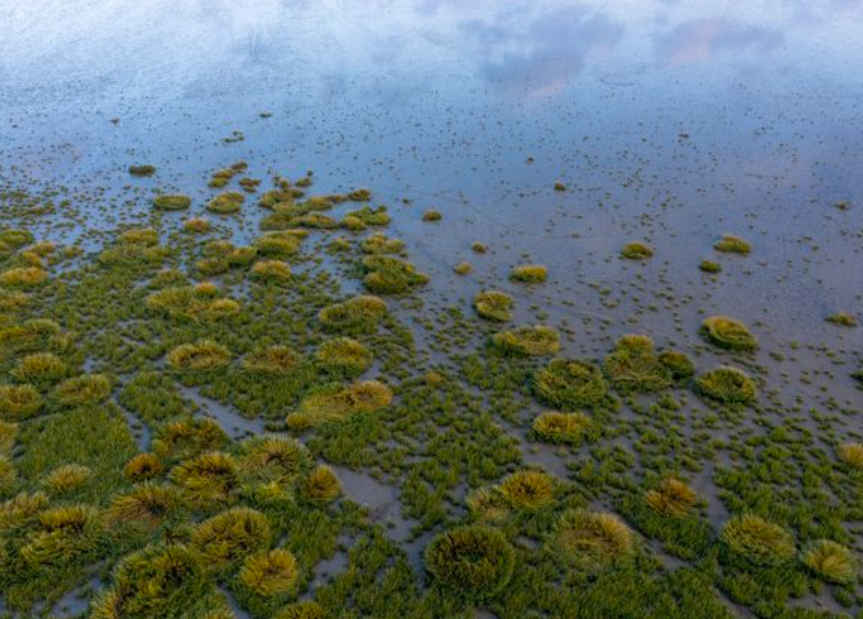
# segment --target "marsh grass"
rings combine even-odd
[[[425,550],[424,561],[426,569],[435,583],[471,600],[479,601],[491,599],[501,592],[512,576],[516,560],[515,551],[503,535],[498,530],[480,526],[469,526],[452,529],[441,534],[434,538]]]
[[[535,394],[544,403],[564,411],[575,411],[583,407],[592,407],[601,404],[607,394],[608,388],[600,370],[593,364],[585,360],[557,358],[548,363],[545,367],[535,372],[532,383]]]
[[[474,306],[481,317],[488,320],[498,322],[506,322],[513,319],[514,302],[511,296],[505,293],[497,291],[486,291],[477,294],[474,300]]]
[[[724,316],[712,316],[703,321],[700,332],[708,341],[721,348],[736,351],[755,351],[758,347],[758,341],[743,323],[735,319]]]
[[[505,355],[533,357],[551,356],[558,353],[560,349],[560,338],[558,332],[553,328],[542,325],[528,326],[497,333],[492,336],[492,343],[496,349]]]

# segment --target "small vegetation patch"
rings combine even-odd
[[[321,392],[310,395],[303,399],[298,410],[287,417],[288,427],[295,430],[301,430],[324,423],[342,423],[358,413],[369,413],[382,409],[391,403],[393,394],[387,386],[377,381],[365,381],[346,387],[327,388]]]
[[[633,533],[615,514],[591,512],[581,509],[573,509],[563,513],[556,524],[549,540],[550,548],[567,563],[578,569],[592,571],[601,570],[631,558],[634,548]]]
[[[505,322],[511,320],[513,316],[514,302],[511,296],[505,293],[497,291],[486,291],[477,294],[474,300],[474,306],[481,317],[487,320],[498,322]]]
[[[700,332],[710,342],[723,349],[738,351],[752,351],[758,349],[758,341],[755,337],[742,322],[725,316],[712,316],[703,321]]]
[[[599,368],[587,361],[574,359],[556,358],[534,374],[533,383],[534,391],[539,399],[549,405],[565,411],[574,411],[580,408],[599,405],[606,396],[608,388]]]
[[[765,566],[775,566],[787,563],[795,556],[795,546],[793,538],[786,530],[757,516],[749,514],[745,514],[728,521],[723,527],[721,534],[721,539],[729,550],[738,558],[754,565]]]
[[[500,593],[511,579],[515,563],[515,550],[498,530],[480,526],[469,526],[452,529],[441,534],[434,538],[425,551],[425,566],[434,583],[445,589],[455,592],[470,599],[479,601],[493,598]]]
[[[631,242],[624,245],[621,251],[621,257],[625,259],[634,260],[642,260],[650,258],[655,254],[653,248],[643,243],[637,242]]]
[[[368,333],[374,331],[387,314],[388,308],[386,302],[376,296],[361,295],[340,303],[334,304],[322,309],[318,314],[318,319],[326,331],[350,334],[355,333]]]
[[[593,425],[591,419],[583,413],[578,412],[572,413],[564,413],[551,411],[543,413],[536,417],[532,426],[533,430],[541,440],[552,443],[579,444]]]
[[[231,360],[231,353],[227,348],[211,340],[203,340],[196,343],[180,345],[169,352],[166,358],[166,363],[173,369],[181,371],[205,371],[218,369],[227,366]]]
[[[153,199],[153,205],[157,210],[164,211],[176,211],[188,209],[191,205],[191,198],[185,195],[175,194],[177,195],[166,195],[158,196]]]
[[[510,279],[514,281],[525,283],[541,283],[547,280],[548,272],[546,266],[536,265],[523,265],[513,268],[510,274]]]
[[[754,381],[742,370],[731,367],[720,367],[709,371],[696,378],[694,384],[696,392],[709,399],[725,404],[739,404],[748,405],[755,402],[757,394],[757,389]]]
[[[513,330],[500,332],[492,336],[492,342],[495,348],[505,355],[535,357],[550,356],[560,351],[560,340],[558,332],[553,328],[541,325],[531,327],[527,326]]]
[[[720,240],[714,244],[714,248],[718,251],[725,253],[734,253],[742,255],[748,255],[751,251],[751,245],[746,241],[738,237],[731,235],[723,235]]]

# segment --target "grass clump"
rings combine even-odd
[[[714,248],[718,251],[725,253],[734,253],[742,255],[748,255],[751,251],[751,245],[746,241],[738,237],[731,235],[723,235],[720,240],[714,244]]]
[[[505,322],[511,320],[513,316],[514,302],[511,296],[505,293],[497,291],[485,291],[476,295],[474,299],[474,306],[481,317],[487,320],[498,322]]]
[[[138,177],[148,177],[153,176],[156,172],[155,166],[151,165],[133,165],[129,167],[128,171],[130,175]]]
[[[344,302],[331,305],[322,309],[318,314],[318,318],[325,330],[332,332],[351,333],[369,333],[374,331],[387,314],[388,308],[387,303],[378,297],[367,295],[360,295]]]
[[[30,231],[21,229],[5,229],[0,232],[0,242],[14,248],[22,247],[31,243],[36,239]]]
[[[366,347],[356,340],[349,337],[338,337],[323,342],[315,352],[315,358],[326,370],[337,372],[349,377],[359,376],[370,367],[374,359],[374,354]]]
[[[437,222],[442,220],[442,215],[439,211],[435,210],[428,210],[423,213],[422,217],[422,221],[427,222]]]
[[[0,420],[7,421],[18,421],[30,418],[40,411],[44,402],[36,388],[28,384],[22,385],[0,385]]]
[[[725,404],[737,404],[748,405],[755,402],[757,395],[757,388],[755,382],[743,371],[736,368],[723,366],[706,372],[694,380],[695,391],[706,398]]]
[[[37,515],[37,527],[30,533],[19,551],[22,561],[32,569],[60,569],[98,554],[105,540],[105,530],[103,520],[98,509],[92,506],[83,504],[73,504],[48,509]]]
[[[325,423],[336,423],[343,422],[360,413],[371,413],[386,407],[392,402],[393,394],[387,386],[377,381],[363,381],[347,387],[329,388],[305,397],[296,412],[290,414],[287,419],[288,427],[299,430]]]
[[[150,480],[161,475],[164,471],[164,466],[161,461],[155,454],[148,452],[136,454],[131,460],[126,463],[123,470],[125,477],[132,482],[138,482]]]
[[[46,319],[32,319],[19,324],[13,325],[0,329],[0,352],[4,356],[30,352],[42,351],[48,349],[58,351],[65,349],[68,345],[68,338],[62,334],[60,326],[56,322]]]
[[[240,192],[229,191],[216,196],[207,203],[206,209],[210,212],[221,215],[234,214],[240,211],[245,200],[245,196]]]
[[[319,504],[325,504],[333,502],[341,495],[342,490],[340,482],[334,472],[327,466],[322,465],[314,468],[302,482],[300,488],[302,498],[310,503]]]
[[[171,481],[181,489],[185,498],[193,505],[202,511],[210,511],[216,508],[233,502],[239,489],[238,469],[235,459],[228,454],[221,452],[209,452],[180,463],[171,472]]]
[[[148,308],[166,313],[174,317],[181,317],[195,320],[203,318],[208,319],[213,319],[236,314],[240,308],[239,303],[227,297],[220,297],[215,286],[209,283],[203,283],[195,286],[174,287],[161,290],[149,295],[145,300],[145,304]]]
[[[669,371],[674,380],[683,382],[689,380],[694,376],[696,368],[695,364],[688,355],[680,351],[672,350],[664,350],[659,353],[658,358],[659,362]]]
[[[191,534],[191,548],[199,555],[207,569],[216,572],[224,572],[241,562],[246,558],[268,548],[272,540],[272,532],[268,519],[260,512],[246,507],[236,507],[222,512],[199,524]]]
[[[112,386],[110,379],[102,374],[87,374],[68,379],[60,383],[53,391],[53,397],[61,404],[67,406],[74,406],[91,405],[106,401],[111,394]]]
[[[512,269],[509,276],[511,280],[524,283],[541,283],[546,281],[548,272],[546,266],[536,265],[521,265]]]
[[[621,251],[621,257],[625,259],[634,260],[642,260],[650,258],[655,254],[653,248],[646,244],[638,242],[631,242],[624,245]]]
[[[831,323],[840,326],[853,328],[858,326],[858,320],[855,316],[846,312],[838,312],[829,316],[826,320]]]
[[[20,267],[9,269],[0,274],[0,285],[13,288],[24,288],[38,286],[44,283],[48,280],[48,274],[43,268],[32,266],[30,267]]]
[[[585,435],[592,426],[592,421],[588,416],[580,412],[566,413],[551,411],[540,414],[535,419],[532,426],[533,430],[541,440],[552,443],[569,444],[577,444],[582,441]]]
[[[255,263],[250,270],[251,276],[258,281],[267,282],[286,282],[290,280],[292,276],[292,272],[288,263],[278,260],[262,260]]]
[[[245,560],[238,574],[237,579],[244,597],[259,598],[267,598],[268,604],[261,604],[266,607],[278,602],[295,591],[299,577],[299,566],[296,558],[290,551],[283,549],[274,549],[250,556]]]
[[[362,265],[366,273],[363,279],[363,283],[366,289],[377,294],[395,294],[404,292],[412,288],[424,285],[429,281],[429,277],[422,273],[417,272],[415,266],[408,262],[387,256],[373,255],[363,259]]]
[[[210,340],[203,340],[196,343],[180,345],[169,352],[166,358],[167,365],[174,370],[183,371],[193,371],[193,372],[214,370],[226,367],[231,361],[231,352],[225,347]]]
[[[73,492],[88,482],[93,476],[93,470],[89,467],[77,464],[68,464],[59,467],[53,470],[41,480],[41,485],[53,495],[64,495]]]
[[[14,488],[17,482],[18,473],[12,461],[11,457],[4,454],[0,454],[0,495],[5,495]]]
[[[253,352],[243,360],[243,368],[248,371],[253,373],[267,375],[286,375],[296,368],[300,360],[299,356],[294,350],[287,346],[281,345],[274,345],[265,348],[261,348]]]
[[[434,583],[443,588],[475,601],[480,601],[493,598],[501,592],[511,579],[515,563],[515,552],[501,532],[484,526],[475,525],[455,528],[440,534],[431,541],[424,554],[424,564]]]
[[[556,524],[549,540],[552,550],[566,562],[579,569],[592,571],[603,569],[626,560],[633,554],[634,544],[632,531],[615,514],[591,512],[581,509],[571,509],[563,513]]]
[[[188,219],[184,222],[183,227],[186,232],[197,234],[203,234],[209,232],[211,229],[211,225],[209,221],[203,218],[196,218],[198,217]]]
[[[653,341],[650,337],[642,335],[626,335],[619,339],[613,352],[607,355],[603,363],[603,370],[615,389],[623,393],[638,392],[655,392],[670,387],[672,383],[672,374],[668,367],[661,362],[659,357],[656,353]]]
[[[837,450],[838,456],[841,461],[854,468],[863,470],[863,443],[853,442],[842,444]]]
[[[587,361],[557,358],[535,373],[533,379],[533,389],[539,399],[551,406],[566,411],[573,411],[580,408],[598,405],[606,396],[608,388],[599,368]]]
[[[644,496],[648,507],[659,514],[675,518],[681,518],[689,514],[694,509],[697,499],[695,492],[689,485],[677,479],[668,477],[664,479]]]
[[[68,365],[59,357],[51,353],[34,353],[21,358],[12,371],[12,375],[21,382],[32,383],[42,386],[60,381],[68,375],[70,371]]]
[[[802,563],[817,576],[829,582],[841,584],[847,584],[856,580],[858,573],[858,563],[852,552],[847,548],[830,540],[822,539],[809,544],[803,551],[801,557]]]
[[[721,273],[722,269],[721,265],[715,262],[707,260],[703,260],[699,265],[699,268],[702,272],[710,274],[714,274]]]
[[[740,559],[757,566],[775,566],[787,563],[795,556],[795,546],[793,538],[786,530],[757,516],[749,514],[744,514],[730,520],[724,525],[720,536],[727,549],[735,556]]]
[[[244,476],[257,482],[266,483],[274,482],[280,485],[286,485],[292,483],[309,467],[311,460],[311,455],[303,444],[294,439],[275,435],[260,435],[249,438],[242,443],[240,457],[240,467]]]
[[[220,425],[211,419],[205,418],[191,418],[167,423],[161,426],[153,438],[152,449],[157,457],[170,461],[180,461],[207,452],[219,450],[228,444],[228,437]]]
[[[758,340],[743,323],[735,319],[723,316],[713,316],[704,320],[700,329],[701,334],[710,342],[721,348],[736,351],[752,351],[758,349]]]
[[[370,254],[397,254],[404,251],[405,245],[403,241],[396,239],[392,239],[380,233],[375,233],[364,239],[360,244],[360,248],[363,253]]]
[[[311,600],[305,600],[290,604],[284,607],[275,615],[273,619],[326,619],[326,612],[319,604]]]
[[[168,485],[145,482],[114,496],[108,509],[107,515],[110,521],[117,524],[140,529],[146,531],[154,530],[182,513],[185,506],[180,491],[176,488]]]
[[[153,199],[153,205],[157,210],[164,211],[176,211],[188,209],[191,205],[191,199],[185,195],[178,194],[174,195],[166,195],[158,196]]]
[[[516,472],[508,476],[499,486],[501,494],[517,509],[535,509],[546,505],[551,501],[554,491],[554,479],[549,475],[539,470],[526,470]]]
[[[492,336],[492,342],[495,348],[506,355],[534,357],[548,356],[556,354],[560,349],[560,340],[558,332],[552,327],[538,325],[533,327],[527,326],[513,330],[500,332]]]

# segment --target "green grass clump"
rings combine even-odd
[[[239,488],[239,474],[236,461],[231,455],[221,452],[208,452],[180,463],[171,472],[171,481],[181,489],[185,498],[200,511],[210,511],[235,501]]]
[[[422,221],[427,222],[437,222],[442,220],[442,215],[439,211],[435,210],[428,210],[423,213],[422,217]]]
[[[547,280],[548,272],[546,266],[536,265],[521,265],[512,269],[509,276],[511,280],[526,283],[541,283]]]
[[[340,496],[342,491],[340,482],[334,472],[327,466],[321,465],[314,468],[302,482],[300,488],[302,498],[310,503],[319,504],[326,504],[336,500]]]
[[[554,479],[549,475],[539,470],[524,470],[513,473],[503,480],[499,486],[501,494],[517,509],[535,509],[548,504],[552,499],[554,491]]]
[[[148,246],[154,246],[159,244],[159,235],[158,231],[152,228],[134,228],[125,231],[118,235],[118,242],[124,244],[134,244]]]
[[[393,395],[389,387],[377,381],[364,381],[345,387],[329,388],[305,397],[296,411],[288,415],[287,422],[290,428],[299,430],[325,423],[342,423],[358,413],[371,413],[386,407],[391,403]]]
[[[757,388],[755,382],[743,371],[736,368],[723,366],[704,373],[694,380],[695,391],[706,398],[725,404],[739,404],[748,405],[755,402],[757,395]]]
[[[684,353],[680,351],[670,350],[664,350],[659,353],[658,358],[659,362],[670,372],[673,379],[677,381],[687,381],[694,376],[696,369],[695,363]]]
[[[152,451],[160,458],[171,461],[183,460],[210,451],[216,451],[227,445],[229,438],[219,424],[209,418],[189,418],[168,423],[161,426],[153,438]]]
[[[93,405],[107,400],[111,393],[112,387],[110,379],[102,374],[87,374],[68,379],[60,383],[54,390],[52,395],[54,399],[63,405],[70,406]]]
[[[0,385],[0,420],[9,421],[20,421],[34,416],[41,410],[44,400],[37,390],[32,385],[25,384],[21,385]]]
[[[4,454],[0,454],[0,495],[5,495],[11,491],[15,486],[17,482],[18,473],[10,457]]]
[[[621,257],[625,259],[634,260],[642,260],[650,258],[655,254],[653,248],[646,244],[638,242],[631,242],[624,245],[621,251]]]
[[[351,201],[358,202],[368,202],[371,198],[371,194],[370,190],[364,188],[360,188],[352,191],[347,194],[347,199]]]
[[[22,247],[31,243],[36,239],[30,231],[21,229],[5,229],[0,232],[0,242],[1,242],[11,247],[17,248]]]
[[[326,619],[326,611],[317,603],[310,600],[305,600],[290,604],[284,607],[275,615],[273,619]]]
[[[840,460],[845,463],[854,468],[863,470],[863,443],[855,442],[850,442],[841,445],[837,450],[838,455]]]
[[[166,357],[166,362],[169,367],[175,370],[196,372],[213,370],[225,367],[231,363],[231,352],[225,347],[210,340],[202,340],[192,344],[183,344],[171,350]]]
[[[49,277],[47,272],[43,269],[39,267],[16,267],[0,273],[0,285],[13,288],[22,288],[38,286],[45,283]]]
[[[405,245],[403,241],[396,239],[392,239],[380,233],[376,233],[367,237],[360,243],[360,247],[363,252],[367,254],[397,254],[405,250]]]
[[[119,525],[140,528],[146,530],[153,530],[183,512],[184,508],[184,502],[180,491],[176,488],[168,485],[145,482],[114,496],[108,509],[107,514],[110,521]]]
[[[243,361],[242,365],[245,370],[252,373],[266,375],[285,375],[291,373],[296,367],[300,361],[299,355],[290,347],[282,345],[275,345],[259,349],[249,354]]]
[[[579,569],[592,571],[600,570],[629,559],[634,552],[634,543],[632,531],[615,514],[591,512],[580,509],[570,509],[561,515],[549,539],[550,549],[566,562]]]
[[[272,540],[272,531],[268,520],[263,513],[249,508],[237,507],[222,512],[199,524],[191,534],[191,548],[200,555],[203,563],[207,569],[216,572],[224,572],[237,565],[246,558],[268,548]]]
[[[50,472],[42,479],[41,484],[49,493],[56,496],[60,496],[68,494],[76,490],[88,482],[93,477],[93,471],[89,467],[77,464],[67,464],[59,467]]]
[[[68,338],[64,336],[59,325],[54,321],[46,319],[32,319],[19,324],[13,325],[0,329],[0,352],[5,356],[23,353],[42,351],[47,349],[58,351],[65,349],[68,345]]]
[[[0,421],[0,454],[6,455],[11,454],[17,440],[20,428],[18,424],[2,421]]]
[[[123,470],[125,477],[132,482],[138,482],[150,480],[161,475],[164,470],[164,466],[161,460],[155,454],[148,452],[144,452],[136,455],[126,463]]]
[[[155,166],[144,164],[146,165],[133,165],[129,167],[128,171],[130,175],[138,177],[149,177],[154,175],[156,171]]]
[[[221,194],[215,197],[208,202],[206,207],[209,212],[222,215],[238,213],[240,211],[245,200],[245,196],[238,192],[230,191]]]
[[[380,206],[376,208],[365,206],[360,209],[348,212],[345,217],[346,222],[349,219],[355,220],[361,224],[360,230],[368,226],[385,226],[389,224],[391,219],[387,211],[387,206]]]
[[[583,407],[589,407],[597,405],[605,398],[608,388],[599,368],[587,361],[557,358],[535,373],[533,379],[533,388],[538,398],[547,404],[564,411],[573,411]]]
[[[302,238],[294,234],[290,234],[283,232],[270,232],[254,240],[253,245],[262,257],[282,259],[296,255],[300,250],[302,242]]]
[[[352,333],[369,333],[374,331],[387,314],[388,308],[386,302],[376,296],[360,295],[344,302],[331,305],[322,309],[318,314],[318,319],[326,331],[351,334]]]
[[[723,527],[721,534],[721,539],[730,552],[738,558],[754,565],[763,566],[775,566],[787,563],[795,556],[795,545],[793,537],[784,529],[757,516],[749,514],[744,514],[728,521]]]
[[[211,225],[209,221],[203,218],[195,217],[186,220],[183,225],[184,231],[195,234],[203,234],[209,232],[211,229]]]
[[[515,564],[515,551],[503,535],[495,529],[475,525],[455,528],[441,533],[430,542],[424,554],[424,564],[433,582],[442,588],[463,596],[470,600],[479,601],[491,599],[501,593],[511,579]]]
[[[0,503],[0,533],[32,523],[36,517],[50,502],[49,497],[43,492],[35,492],[31,494],[23,492],[12,498]]]
[[[662,363],[655,351],[654,344],[650,337],[642,335],[625,335],[617,343],[614,351],[607,355],[603,363],[603,370],[614,388],[622,393],[641,392],[656,392],[670,387],[673,379],[671,371]]]
[[[560,340],[558,332],[552,327],[538,325],[533,327],[527,326],[513,330],[500,332],[492,336],[492,342],[496,349],[506,355],[537,357],[555,355],[560,349]]]
[[[708,341],[721,348],[736,351],[752,351],[758,349],[758,340],[743,323],[735,319],[723,316],[712,316],[703,321],[700,332]]]
[[[847,548],[830,540],[822,539],[812,543],[803,550],[801,557],[801,562],[816,575],[827,581],[842,584],[852,583],[858,576],[858,562],[852,552]]]
[[[368,291],[378,294],[396,294],[405,292],[415,287],[424,285],[429,281],[429,277],[423,273],[419,273],[411,263],[388,256],[378,255],[372,255],[363,259],[362,265],[366,273],[363,279],[363,284]]]
[[[274,549],[250,556],[244,562],[238,574],[237,579],[243,591],[254,596],[269,598],[281,598],[291,593],[295,590],[299,577],[299,566],[295,556],[290,551],[283,549]]]
[[[258,435],[245,440],[241,445],[239,461],[241,471],[245,477],[261,483],[267,483],[274,482],[280,485],[286,485],[292,483],[311,465],[311,455],[303,444],[294,439],[286,437],[273,435]]]
[[[731,235],[723,235],[719,241],[714,244],[714,248],[718,251],[726,253],[735,253],[743,255],[748,255],[751,251],[751,245],[741,238]]]
[[[476,295],[474,299],[474,306],[481,317],[488,320],[498,322],[505,322],[511,320],[513,316],[514,302],[511,296],[505,293],[497,291],[485,291]]]
[[[703,260],[699,265],[699,269],[705,273],[714,274],[721,273],[722,269],[721,265],[715,262],[707,260]]]
[[[36,353],[22,357],[12,371],[12,375],[21,382],[32,383],[42,386],[60,381],[68,375],[70,370],[67,364],[59,357],[51,353]]]
[[[837,312],[827,317],[827,321],[835,325],[853,328],[858,326],[858,320],[855,316],[846,312]]]
[[[347,337],[338,337],[323,342],[315,352],[315,358],[323,368],[340,373],[348,377],[356,377],[368,370],[374,359],[374,354],[366,347],[354,339]]]
[[[235,314],[240,310],[239,303],[226,297],[220,297],[216,287],[208,282],[194,286],[174,287],[161,290],[151,294],[145,300],[145,304],[148,308],[165,313],[171,316],[192,319],[213,319]]]
[[[24,544],[19,551],[21,559],[30,568],[41,569],[60,568],[96,555],[105,541],[105,531],[103,519],[98,509],[82,503],[49,508],[38,515],[36,528],[28,536]]]
[[[185,195],[175,194],[177,195],[165,195],[159,196],[153,199],[153,204],[156,209],[162,211],[176,211],[188,209],[191,205],[191,199]]]
[[[279,260],[262,260],[255,263],[250,270],[251,276],[258,281],[267,282],[286,282],[292,279],[292,272],[289,264]]]
[[[693,489],[684,482],[674,478],[664,478],[654,489],[648,491],[645,497],[646,503],[652,510],[660,514],[674,518],[682,518],[693,510],[697,501],[697,497]]]
[[[532,425],[533,430],[541,440],[552,443],[577,444],[582,441],[585,435],[592,426],[592,421],[588,416],[580,412],[566,413],[551,411],[538,415]]]

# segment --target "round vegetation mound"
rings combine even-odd
[[[558,332],[550,327],[538,325],[532,327],[528,326],[508,331],[503,331],[493,335],[492,340],[494,347],[504,355],[533,357],[550,356],[560,351],[560,340]]]
[[[250,556],[244,562],[238,574],[237,579],[241,587],[251,594],[263,597],[276,597],[291,593],[296,587],[299,576],[299,567],[296,558],[290,551],[283,549],[274,549]]]
[[[323,608],[316,602],[309,600],[304,600],[290,604],[282,608],[274,617],[274,619],[326,619],[326,613]]]
[[[7,421],[18,421],[30,418],[38,413],[42,408],[44,401],[36,388],[31,385],[25,384],[23,385],[0,385],[0,420]]]
[[[201,510],[209,511],[233,502],[239,489],[239,474],[237,464],[231,455],[220,452],[211,452],[199,455],[176,466],[171,472],[171,481],[180,488],[184,496],[192,505]]]
[[[41,481],[41,485],[50,493],[56,496],[60,496],[68,494],[80,488],[93,478],[93,471],[89,467],[77,464],[68,464],[55,468],[45,476]]]
[[[723,235],[720,240],[715,243],[714,248],[718,251],[725,253],[734,253],[742,255],[748,255],[751,251],[751,245],[746,241],[738,237],[731,235]]]
[[[363,295],[323,308],[318,314],[318,318],[325,330],[332,332],[347,333],[369,333],[374,331],[387,314],[388,308],[386,302],[376,296]]]
[[[33,383],[42,386],[58,382],[67,376],[70,371],[68,365],[59,357],[51,353],[34,353],[20,359],[12,371],[12,375],[19,381]]]
[[[106,401],[111,394],[112,386],[110,379],[106,376],[101,374],[84,375],[68,379],[62,382],[54,389],[53,396],[56,401],[66,406],[78,406],[95,404]]]
[[[857,579],[858,569],[858,562],[853,553],[847,548],[830,540],[822,539],[812,543],[803,550],[801,557],[802,563],[817,576],[827,581],[842,584],[848,584]]]
[[[180,317],[192,319],[214,319],[235,314],[240,310],[239,303],[226,297],[219,297],[217,288],[213,285],[206,282],[195,286],[175,287],[163,289],[148,296],[145,300],[145,305],[152,310],[165,313],[173,317]]]
[[[658,358],[660,363],[670,372],[673,379],[682,382],[687,381],[694,376],[696,369],[695,363],[685,353],[674,350],[664,350],[659,353]]]
[[[546,442],[564,444],[579,444],[592,425],[591,419],[582,412],[566,413],[551,411],[538,415],[533,423],[533,429],[540,439]]]
[[[275,345],[264,348],[258,349],[247,356],[243,361],[243,367],[246,371],[257,374],[278,376],[290,374],[300,362],[300,357],[294,350],[287,346],[281,345]]]
[[[348,337],[338,337],[323,342],[315,352],[315,357],[324,369],[340,372],[347,376],[358,376],[367,370],[371,365],[374,359],[373,353],[358,341]]]
[[[703,321],[700,331],[707,341],[723,349],[735,351],[755,351],[758,347],[758,340],[748,329],[745,324],[735,319],[723,316],[712,316]]]
[[[584,360],[557,358],[534,374],[533,387],[538,398],[550,406],[566,411],[573,411],[579,408],[596,406],[605,398],[608,388],[600,369],[593,364]]]
[[[497,291],[485,291],[476,295],[474,299],[474,306],[480,316],[487,320],[498,322],[505,322],[511,320],[513,316],[514,302],[511,296],[505,293]]]
[[[541,471],[533,470],[517,471],[509,476],[500,483],[500,492],[508,501],[512,505],[518,509],[536,509],[549,503],[553,497],[554,489],[554,479],[549,475]]]
[[[49,277],[47,272],[41,268],[37,267],[18,267],[7,270],[0,274],[0,285],[12,288],[24,288],[38,286],[46,282]]]
[[[366,273],[363,279],[363,284],[368,291],[378,294],[396,294],[405,292],[412,288],[424,285],[429,281],[429,277],[423,273],[419,273],[411,263],[388,256],[380,255],[371,255],[363,259],[362,266]]]
[[[842,445],[837,449],[837,453],[840,460],[851,467],[859,470],[863,470],[863,443],[854,442],[850,442]]]
[[[582,509],[573,509],[563,513],[555,526],[550,539],[551,547],[564,561],[579,569],[588,570],[600,570],[630,558],[634,550],[633,533],[615,514],[590,512]]]
[[[694,385],[696,392],[708,399],[724,404],[736,404],[749,405],[755,402],[757,395],[757,388],[755,382],[742,370],[731,367],[719,367],[704,373],[694,380]]]
[[[227,348],[211,340],[203,340],[196,343],[180,345],[169,352],[166,359],[168,366],[174,370],[191,372],[214,370],[226,367],[231,361],[231,353]]]
[[[252,278],[261,282],[272,282],[276,283],[289,281],[292,276],[292,272],[288,263],[278,260],[262,260],[257,262],[251,267],[250,272]]]
[[[338,498],[341,494],[342,490],[340,482],[334,472],[327,466],[321,465],[314,468],[302,482],[300,488],[302,498],[308,502],[320,505],[330,503]]]
[[[245,201],[245,197],[242,193],[230,191],[220,194],[209,201],[206,208],[210,212],[223,215],[236,213],[240,211]]]
[[[171,461],[179,461],[206,452],[218,450],[225,446],[229,440],[227,435],[218,423],[208,418],[196,417],[166,423],[159,428],[152,443],[152,450],[158,457]]]
[[[646,493],[645,499],[649,508],[662,515],[674,518],[682,518],[691,513],[697,503],[697,496],[694,490],[684,482],[674,478],[665,478],[653,489]]]
[[[173,195],[165,195],[159,196],[153,199],[153,205],[157,210],[164,211],[176,211],[188,209],[191,205],[191,200],[188,196],[179,194]]]
[[[134,527],[140,527],[147,531],[152,531],[183,511],[184,505],[180,491],[173,486],[156,484],[151,482],[145,482],[135,486],[130,490],[114,496],[108,511],[109,518],[112,522],[122,525],[130,525]]]
[[[655,351],[653,340],[649,336],[637,335],[626,335],[619,340],[614,351],[607,356],[603,363],[603,369],[614,388],[623,393],[640,392],[654,392],[663,390],[671,386],[673,382],[673,375],[666,365],[662,363]]]
[[[134,483],[149,480],[159,476],[164,472],[164,466],[159,458],[155,454],[148,452],[138,454],[128,461],[124,467],[124,474],[127,479]]]
[[[730,519],[724,526],[721,533],[721,539],[729,551],[736,557],[751,564],[761,566],[775,566],[787,563],[795,556],[795,544],[792,535],[781,527],[754,515],[746,514]]]
[[[241,507],[236,507],[225,511],[199,524],[191,535],[191,547],[200,555],[205,566],[215,572],[223,572],[235,566],[248,557],[268,548],[272,540],[272,534],[269,522],[264,514],[253,509]]]
[[[539,265],[522,265],[513,268],[510,274],[510,279],[517,282],[528,283],[544,283],[547,279],[547,267]]]
[[[653,248],[643,243],[637,242],[632,242],[625,245],[624,246],[621,251],[621,257],[625,259],[634,260],[642,260],[650,258],[655,254]]]
[[[286,421],[289,428],[297,431],[325,423],[338,423],[343,422],[360,413],[369,413],[382,409],[391,403],[393,395],[389,387],[377,381],[363,381],[347,387],[338,387],[310,395],[303,399],[297,411],[289,415]]]
[[[436,584],[472,600],[484,600],[492,598],[501,592],[511,578],[515,563],[515,551],[503,535],[497,530],[481,526],[466,526],[452,529],[440,534],[431,541],[425,552],[424,561],[426,569]]]

